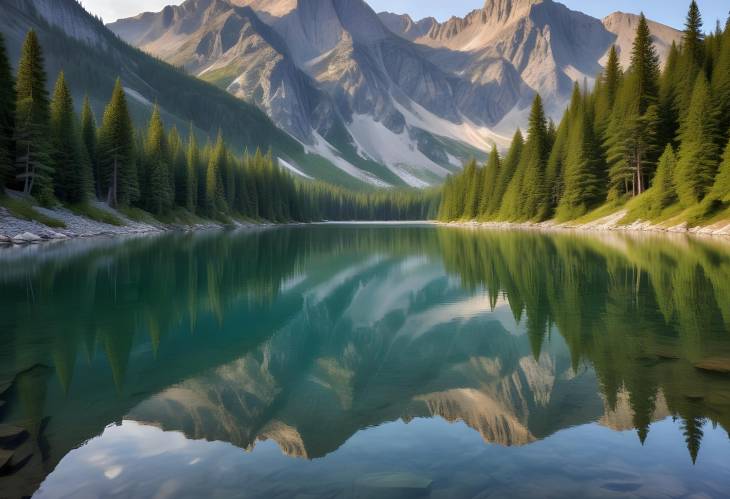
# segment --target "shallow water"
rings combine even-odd
[[[211,232],[138,238],[76,241],[0,252],[0,459],[0,497],[301,497],[728,497],[730,491],[730,246],[726,242],[662,236],[543,234],[420,226],[330,225],[253,231]]]

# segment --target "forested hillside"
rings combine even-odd
[[[17,78],[13,75],[2,37],[0,43],[0,186],[18,190],[47,206],[62,204],[74,207],[84,206],[95,198],[106,201],[110,206],[128,210],[141,209],[156,216],[195,215],[226,221],[229,217],[281,222],[356,219],[426,219],[436,210],[438,192],[394,191],[354,193],[324,184],[297,180],[279,165],[270,150],[265,154],[258,148],[253,154],[244,149],[238,156],[227,146],[223,132],[219,131],[215,140],[199,146],[192,124],[182,135],[174,125],[166,131],[159,106],[154,105],[146,128],[135,128],[121,81],[117,79],[98,127],[88,99],[84,98],[81,115],[76,115],[72,92],[63,71],[58,74],[52,97],[46,90],[47,79],[42,48],[35,32],[31,30],[26,37],[18,65]]]
[[[672,45],[665,68],[661,71],[648,23],[642,14],[633,46],[630,67],[623,71],[615,48],[611,50],[606,68],[590,91],[576,82],[570,104],[557,128],[546,119],[542,101],[539,95],[534,99],[526,138],[518,129],[507,154],[503,158],[495,148],[485,166],[470,162],[461,174],[449,178],[444,187],[438,218],[445,221],[467,220],[510,221],[576,220],[597,209],[596,215],[625,207],[627,214],[625,220],[642,219],[655,221],[680,220],[696,224],[730,216],[730,22],[705,36],[699,8],[694,0],[690,6],[681,43]]]

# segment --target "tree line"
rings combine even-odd
[[[536,95],[530,112],[527,137],[518,129],[504,158],[494,147],[484,167],[471,160],[460,174],[449,178],[444,187],[438,218],[445,221],[468,220],[540,221],[552,218],[559,220],[575,219],[606,203],[616,206],[631,201],[630,208],[642,216],[657,218],[689,209],[696,217],[708,216],[730,206],[730,36],[730,18],[723,29],[719,24],[713,33],[704,35],[701,15],[696,2],[691,2],[681,43],[672,45],[662,72],[646,18],[641,13],[632,50],[630,67],[625,71],[620,67],[616,46],[611,47],[606,66],[590,91],[576,82],[570,103],[558,127],[547,120],[540,95]]]
[[[48,93],[42,48],[35,32],[31,31],[26,36],[15,77],[3,41],[0,35],[0,187],[17,190],[47,206],[83,204],[98,199],[115,208],[139,208],[155,215],[164,215],[184,210],[191,214],[217,219],[236,217],[277,222],[328,220],[419,219],[432,218],[438,206],[438,193],[413,191],[353,192],[322,183],[301,181],[280,166],[271,151],[236,154],[228,147],[220,130],[216,139],[200,146],[191,123],[185,138],[175,126],[166,130],[159,106],[154,105],[146,128],[136,128],[129,113],[126,92],[118,78],[98,125],[87,96],[77,117],[71,92],[63,71],[59,73],[52,94]]]

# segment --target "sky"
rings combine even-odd
[[[559,0],[573,10],[579,10],[595,17],[601,18],[617,10],[636,13],[641,10],[651,19],[681,29],[690,0]],[[408,13],[416,19],[431,16],[443,20],[453,15],[462,16],[468,12],[483,5],[484,0],[367,0],[376,11],[387,10],[399,13]],[[160,11],[166,4],[181,3],[181,0],[82,0],[82,4],[91,12],[101,16],[106,23],[120,18],[132,16],[144,11]],[[724,23],[727,18],[730,7],[728,0],[698,0],[707,31],[713,29],[718,18]]]

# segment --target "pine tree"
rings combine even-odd
[[[564,170],[564,188],[557,211],[558,218],[566,219],[577,218],[585,213],[602,199],[603,187],[605,180],[602,176],[602,168],[600,156],[600,146],[593,127],[594,120],[590,102],[586,99],[580,99],[571,116],[569,138],[567,144],[567,151]]]
[[[206,174],[205,191],[205,206],[208,213],[213,215],[219,212],[223,212],[227,211],[225,200],[225,195],[221,172],[225,167],[225,162],[227,154],[221,131],[219,131],[216,143],[211,152]]]
[[[111,206],[128,205],[139,197],[138,173],[135,163],[135,137],[121,80],[117,79],[110,101],[105,110],[99,135],[98,148],[99,167],[102,189],[107,192],[107,201]]]
[[[660,121],[658,101],[659,60],[652,42],[650,32],[646,18],[641,14],[633,47],[631,65],[618,94],[606,135],[605,144],[609,169],[609,199],[614,200],[626,194],[639,195],[648,188],[659,150],[659,131]]]
[[[693,0],[690,5],[685,24],[682,40],[682,48],[678,72],[677,109],[680,116],[684,116],[688,111],[696,79],[703,67],[705,51],[701,17],[697,3]]]
[[[719,161],[720,153],[718,142],[719,133],[717,115],[717,109],[711,98],[709,86],[705,76],[701,73],[697,78],[688,113],[680,128],[680,144],[679,155],[675,178],[675,183],[680,202],[685,208],[702,200],[712,185]]]
[[[674,182],[674,174],[676,167],[677,159],[671,144],[667,144],[664,152],[659,160],[657,169],[650,195],[649,208],[649,216],[654,217],[659,216],[664,209],[677,201],[676,196]]]
[[[596,128],[602,138],[606,131],[613,108],[617,99],[623,77],[623,72],[621,68],[616,47],[612,44],[605,69],[598,80],[595,91],[596,107]]]
[[[721,131],[726,132],[724,138],[730,138],[730,17],[724,32],[721,38],[721,44],[720,53],[713,70],[712,85],[712,95],[718,107],[719,126]]]
[[[186,159],[186,168],[187,170],[185,191],[186,189],[185,202],[185,207],[192,213],[196,212],[198,201],[197,197],[198,193],[198,173],[200,161],[198,147],[192,123],[191,123],[189,132]]]
[[[142,200],[145,206],[149,211],[159,214],[167,211],[173,207],[173,194],[171,189],[169,155],[168,146],[160,113],[159,107],[155,105],[148,125],[144,148],[144,154],[145,174],[142,191]]]
[[[468,220],[474,220],[478,213],[478,209],[480,202],[480,195],[482,191],[482,186],[480,181],[481,177],[481,170],[478,166],[475,160],[471,159],[465,168],[462,174],[464,189],[464,209],[461,218]]]
[[[633,88],[639,100],[638,107],[639,114],[643,115],[651,105],[656,104],[658,96],[658,85],[660,73],[659,66],[659,59],[652,41],[649,27],[646,19],[643,13],[640,16],[636,37],[633,44],[630,72],[634,75]]]
[[[505,196],[506,217],[525,220],[530,219],[543,219],[550,214],[550,194],[549,189],[545,184],[546,165],[549,153],[547,138],[547,124],[541,98],[538,93],[534,99],[529,119],[528,139],[525,144],[521,162]]]
[[[730,203],[730,140],[729,138],[724,154],[723,161],[720,167],[713,186],[710,196],[711,199],[725,204]]]
[[[678,67],[680,55],[676,43],[673,42],[668,55],[660,82],[659,99],[659,110],[660,123],[658,131],[658,138],[659,144],[675,143],[676,138],[679,125],[679,117],[677,108],[678,88],[679,75],[678,74]]]
[[[49,153],[50,146],[48,142],[49,117],[50,113],[48,95],[46,89],[46,77],[42,52],[36,33],[31,30],[26,37],[22,50],[16,82],[16,164],[17,178],[23,182],[23,192],[27,194],[37,194],[43,203],[50,203],[53,199],[52,168]]]
[[[51,156],[54,168],[54,181],[55,195],[59,200],[70,203],[81,203],[87,200],[88,195],[91,185],[91,172],[87,170],[88,163],[81,152],[72,98],[63,72],[61,72],[57,80],[51,105],[50,120]]]
[[[15,112],[16,102],[15,83],[5,46],[4,37],[0,33],[0,195],[3,195],[3,187],[9,182],[12,175],[15,152],[13,137],[15,125]]]
[[[503,208],[505,195],[521,161],[522,154],[524,147],[524,140],[521,130],[518,128],[513,136],[510,148],[505,158],[497,180],[492,198],[488,206],[488,211],[490,215],[504,217],[502,210]]]
[[[485,219],[494,214],[489,211],[489,207],[492,206],[492,202],[497,186],[498,179],[501,172],[501,160],[496,146],[494,144],[483,173],[483,177],[482,196],[478,210],[479,218]]]
[[[85,96],[82,108],[81,117],[81,138],[83,146],[90,165],[92,174],[94,191],[97,197],[101,197],[101,191],[99,183],[100,173],[98,169],[97,144],[97,129],[96,120],[92,110],[88,96]]]

